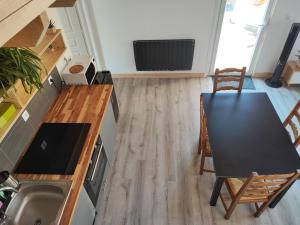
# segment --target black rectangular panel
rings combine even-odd
[[[15,173],[34,174],[49,174],[72,175],[74,172],[79,159],[91,124],[87,123],[43,123],[40,128],[24,156],[15,171]]]
[[[193,61],[195,41],[194,39],[177,39],[173,40],[137,40],[133,42],[134,52],[136,67],[137,71],[166,71],[187,70],[191,70]]]

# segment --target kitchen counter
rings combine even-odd
[[[89,86],[85,85],[78,85],[74,86],[69,86],[65,87],[45,117],[43,122],[64,123],[92,123],[89,131],[79,160],[76,167],[74,175],[58,175],[16,174],[16,177],[21,180],[32,180],[71,181],[72,183],[70,194],[66,202],[59,225],[67,225],[71,224],[73,214],[75,210],[79,195],[83,186],[85,178],[93,152],[96,141],[101,128],[102,127],[104,114],[110,101],[109,101],[112,91],[113,85],[93,85]],[[22,154],[24,155],[26,151]]]

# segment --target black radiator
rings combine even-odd
[[[193,61],[195,41],[194,39],[177,39],[173,40],[137,40],[133,42],[134,52],[136,67],[137,71],[164,71],[187,70],[191,70]]]

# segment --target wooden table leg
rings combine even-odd
[[[293,182],[284,190],[280,193],[279,194],[271,203],[269,206],[269,208],[275,208],[275,207],[283,197],[290,188],[294,183],[295,181]]]
[[[218,197],[219,197],[222,186],[224,182],[225,178],[223,178],[217,177],[216,181],[215,182],[213,191],[211,196],[210,203],[211,206],[215,206],[217,202]]]

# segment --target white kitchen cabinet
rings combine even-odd
[[[84,187],[83,187],[79,197],[75,211],[73,217],[72,221],[72,225],[92,225],[94,222],[96,211]]]
[[[116,137],[117,133],[117,126],[114,115],[111,103],[111,101],[110,101],[107,109],[104,116],[103,121],[102,130],[101,128],[100,134],[108,160],[109,164],[112,166],[113,163],[115,158],[116,153],[115,150]]]

